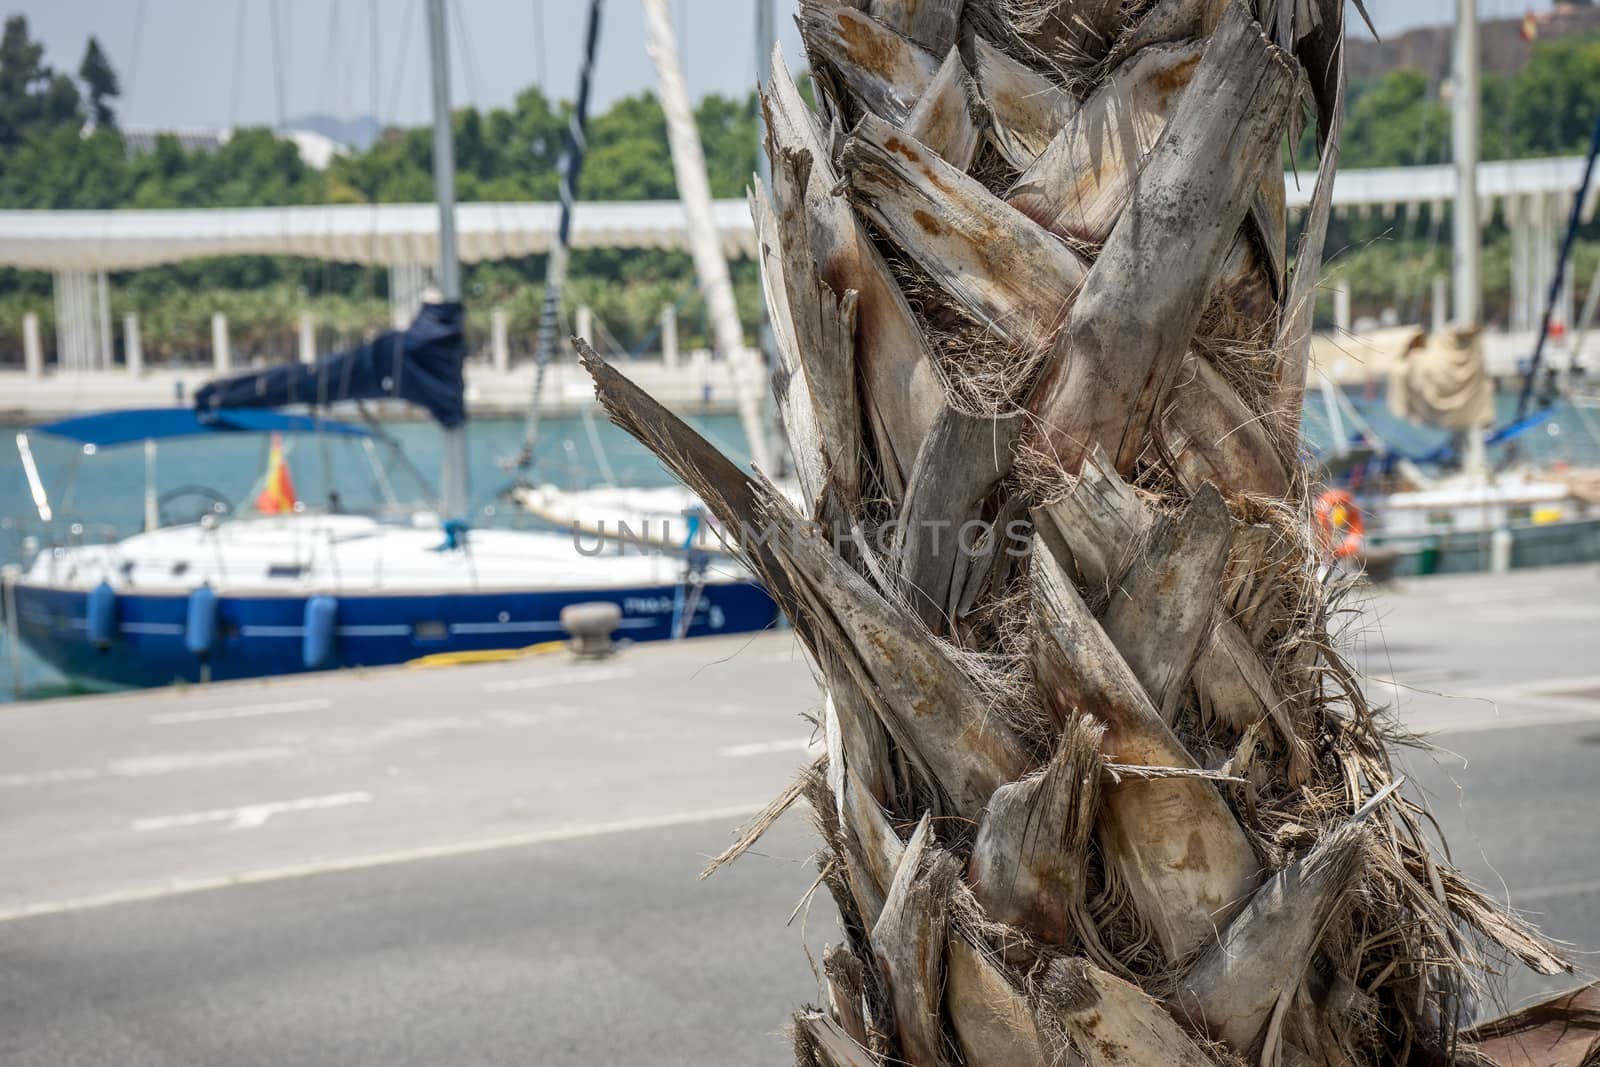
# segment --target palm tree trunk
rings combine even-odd
[[[1424,815],[1393,789],[1382,726],[1328,636],[1339,587],[1309,533],[1306,477],[1295,456],[1310,323],[1342,113],[1342,0],[801,0],[800,21],[819,98],[813,114],[777,55],[765,98],[773,187],[752,192],[762,269],[780,360],[773,376],[805,507],[746,475],[590,352],[584,355],[606,409],[704,498],[786,610],[824,685],[827,754],[746,838],[743,847],[795,796],[808,798],[824,841],[818,862],[841,915],[844,941],[826,954],[822,1003],[795,1016],[800,1063],[956,1065],[1490,1062],[1463,1041],[1487,951],[1507,954],[1547,974],[1570,968],[1554,949],[1485,899],[1431,849]],[[1290,271],[1280,151],[1313,122],[1323,159]]]

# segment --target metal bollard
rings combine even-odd
[[[6,639],[10,668],[13,699],[20,701],[23,695],[22,656],[20,633],[20,621],[17,613],[15,587],[21,576],[21,566],[8,564],[0,568],[0,609],[4,616]]]
[[[570,636],[569,648],[576,656],[597,658],[612,654],[617,649],[611,637],[620,624],[622,613],[619,605],[609,602],[585,602],[566,606],[560,613],[560,623]]]
[[[1514,544],[1514,535],[1510,529],[1502,527],[1493,531],[1490,538],[1490,573],[1501,574],[1506,573],[1511,569]]]

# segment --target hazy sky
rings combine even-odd
[[[320,112],[343,116],[377,113],[383,122],[421,123],[428,115],[422,0],[0,0],[0,8],[25,14],[54,66],[75,70],[90,32],[97,35],[123,80],[123,122],[168,127],[275,123],[282,116]],[[573,96],[587,0],[450,0],[455,102],[505,106],[519,89],[538,80],[557,99]],[[692,94],[743,92],[755,80],[754,0],[671,0]],[[597,105],[652,87],[655,75],[644,50],[639,0],[607,0],[596,78]],[[1454,0],[1367,0],[1380,32],[1388,34],[1410,26],[1447,21],[1455,9]],[[789,56],[799,55],[799,43],[792,19],[797,0],[776,0],[780,37]],[[1518,16],[1531,5],[1525,0],[1478,0],[1483,18]],[[276,10],[282,60],[275,59],[272,11]],[[1550,0],[1532,0],[1533,9],[1547,9]]]

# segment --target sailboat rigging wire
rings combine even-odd
[[[280,24],[278,0],[271,0],[269,7],[269,15],[271,26],[272,48],[274,67],[274,81],[276,108],[276,130],[281,133],[285,129],[286,121],[285,88],[284,81],[283,29]]]
[[[396,63],[389,94],[389,102],[386,114],[392,120],[397,120],[399,115],[400,94],[403,86],[410,83],[405,76],[414,71],[407,59],[412,22],[412,15],[416,5],[406,3],[403,7],[399,45],[395,53]],[[374,202],[378,199],[374,193]]]
[[[604,483],[614,486],[619,484],[610,464],[591,408],[585,407],[582,418],[586,432]]]
[[[337,86],[342,66],[339,59],[342,53],[339,40],[339,16],[340,4],[339,0],[332,0],[328,7],[329,19],[325,40],[325,64],[320,91],[323,105],[327,107],[330,115],[338,114]]]
[[[538,441],[540,414],[546,371],[558,345],[560,303],[568,268],[572,216],[587,146],[586,140],[590,87],[599,36],[602,0],[591,0],[586,26],[584,55],[579,74],[578,89],[558,170],[560,178],[560,210],[557,239],[549,253],[537,341],[533,390],[525,421],[523,445],[516,462],[517,469],[526,470],[532,465]]]
[[[535,47],[535,83],[542,93],[548,93],[546,81],[546,48],[544,22],[543,0],[532,0]]]
[[[472,106],[476,106],[486,99],[479,78],[479,69],[462,4],[458,2],[449,4],[451,14],[457,28],[458,46],[463,58],[468,90],[472,100]]]
[[[1548,294],[1533,352],[1519,393],[1516,416],[1519,421],[1526,415],[1542,360],[1554,310],[1563,288],[1578,229],[1582,222],[1583,208],[1588,195],[1597,159],[1600,154],[1600,116],[1596,117],[1582,179],[1577,190]]]
[[[1422,300],[1431,273],[1433,254],[1437,249],[1442,212],[1429,207],[1428,234],[1423,246],[1423,269],[1414,274],[1408,287],[1402,322],[1420,321]],[[1408,258],[1418,241],[1422,225],[1422,212],[1420,204],[1407,205],[1402,253]],[[1433,138],[1433,111],[1425,106],[1422,111],[1423,125],[1413,158],[1413,166],[1426,165]],[[1438,95],[1441,82],[1431,81],[1424,94],[1424,104]],[[1442,317],[1448,321],[1448,312]]]
[[[469,94],[472,102],[469,106],[475,111],[478,105],[486,99],[479,75],[480,68],[468,27],[463,3],[456,0],[448,5],[458,31],[459,47],[463,60]],[[502,202],[498,198],[490,202],[493,224],[493,234],[499,241],[502,255],[510,255],[505,241],[506,227],[504,223]],[[478,165],[481,160],[470,160],[468,165]]]
[[[1597,310],[1600,306],[1600,268],[1591,276],[1591,281],[1575,331],[1572,352],[1572,369],[1583,366],[1583,354],[1589,332],[1592,326]]]
[[[379,35],[381,24],[378,13],[377,0],[368,0],[369,42],[369,105],[373,119],[381,129],[381,115],[380,111],[381,93],[381,79],[380,62],[381,52]]]
[[[131,95],[134,88],[139,62],[145,15],[145,0],[138,0],[135,10],[133,33],[126,79],[124,83],[124,99]]]
[[[241,84],[243,65],[242,61],[246,23],[247,6],[243,0],[238,0],[233,61],[233,76],[230,99],[229,120],[230,128],[238,125]]]

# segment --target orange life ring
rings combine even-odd
[[[1315,516],[1316,525],[1322,541],[1335,559],[1345,559],[1360,551],[1364,543],[1364,519],[1351,494],[1343,490],[1331,489],[1323,492],[1316,501]]]

